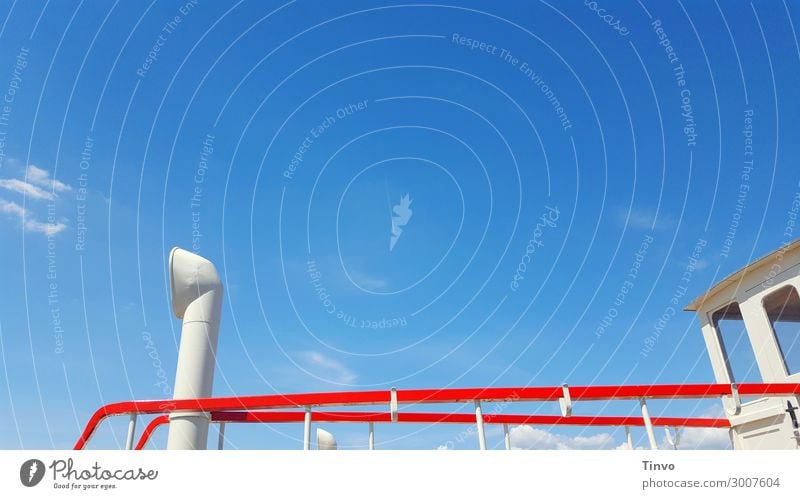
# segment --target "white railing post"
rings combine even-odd
[[[626,439],[629,451],[630,450],[634,450],[634,445],[631,431],[630,427],[626,426],[625,427]]]
[[[374,450],[374,424],[373,422],[369,422],[369,435],[368,446],[369,450]]]
[[[511,450],[511,443],[509,429],[508,424],[503,424],[504,436],[505,449],[507,450]]]
[[[397,389],[394,387],[392,387],[390,393],[390,406],[391,422],[396,424],[399,420],[398,411],[398,404]]]
[[[310,407],[305,407],[304,424],[304,431],[303,450],[310,450],[311,434],[311,411]]]
[[[675,438],[673,439],[668,428],[666,427],[664,428],[666,436],[666,439],[669,445],[676,451],[680,442],[680,436],[681,428],[676,426],[675,429]]]
[[[651,449],[653,450],[657,450],[658,446],[655,438],[653,426],[646,403],[645,398],[640,398],[640,403],[642,414],[646,429],[647,434]]]
[[[223,450],[224,444],[225,421],[219,423],[218,430],[218,444],[217,449],[219,450]]]
[[[482,412],[480,402],[480,400],[476,400],[475,405],[476,423],[477,427],[480,450],[486,450],[486,444],[484,428],[484,424]]]
[[[563,417],[570,417],[572,413],[572,402],[570,394],[568,385],[563,383],[562,388],[563,397],[559,398],[559,402],[561,413]]]
[[[135,413],[130,415],[130,417],[126,442],[126,450],[132,450],[134,445],[135,428],[136,428],[137,415]]]

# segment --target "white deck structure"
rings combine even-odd
[[[753,381],[754,372],[748,374],[747,367],[757,366],[759,381],[766,383],[800,383],[800,239],[753,262],[721,281],[687,306],[685,310],[697,312],[717,384],[726,384]],[[765,397],[743,403],[733,396],[723,401],[731,423],[732,438],[735,449],[800,449],[798,397]],[[752,361],[737,365],[733,361],[733,349],[752,356]]]

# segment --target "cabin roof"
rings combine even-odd
[[[800,238],[783,245],[771,252],[751,262],[735,272],[731,274],[717,283],[704,293],[696,298],[683,309],[689,311],[697,311],[711,297],[733,286],[738,286],[747,274],[759,271],[765,268],[769,268],[774,261],[783,258],[788,253],[800,250]]]

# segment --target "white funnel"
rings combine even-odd
[[[317,434],[317,446],[318,450],[337,450],[337,443],[334,435],[327,431],[322,429],[317,428],[316,432]]]
[[[193,253],[176,247],[171,251],[169,259],[170,282],[172,297],[172,305],[175,315],[183,320],[176,374],[174,394],[174,399],[189,399],[211,397],[223,291],[217,271],[211,262]],[[170,421],[167,448],[171,450],[206,449],[210,414],[201,412],[172,412],[170,416]]]

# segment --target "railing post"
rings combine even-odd
[[[723,400],[723,404],[725,408],[726,413],[730,416],[738,416],[741,412],[742,404],[738,389],[738,385],[735,383],[731,383],[731,396],[730,400],[733,405],[733,408],[730,407],[728,403]]]
[[[653,426],[646,403],[645,398],[640,398],[640,403],[642,414],[646,429],[647,434],[651,449],[653,450],[657,450],[658,446],[655,438]]]
[[[630,428],[631,427],[625,426],[626,439],[629,450],[634,450],[634,447],[632,435]]]
[[[398,404],[397,389],[394,387],[392,387],[390,393],[390,409],[391,419],[392,423],[397,423],[399,419],[398,414]]]
[[[511,450],[511,443],[509,429],[508,424],[503,424],[504,436],[505,449],[507,450]]]
[[[304,443],[303,450],[310,450],[311,434],[311,411],[310,407],[305,407],[304,426]]]
[[[680,427],[675,426],[675,438],[673,439],[667,427],[664,428],[666,436],[666,439],[669,445],[673,447],[676,451],[680,442]]]
[[[374,424],[373,422],[369,422],[369,439],[368,446],[369,450],[374,450]]]
[[[217,449],[219,450],[223,450],[224,442],[225,423],[224,421],[219,423],[218,430],[218,444]]]
[[[476,400],[475,405],[476,423],[477,427],[480,450],[486,450],[486,443],[484,429],[484,424],[480,402],[480,400]]]
[[[572,402],[570,394],[568,385],[563,383],[562,390],[563,396],[559,399],[559,403],[561,411],[562,417],[570,417],[572,413]]]
[[[133,450],[135,432],[137,417],[136,413],[132,413],[130,417],[126,442],[126,450]]]

